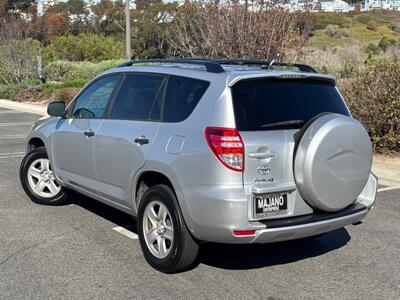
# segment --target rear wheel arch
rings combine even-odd
[[[136,207],[140,206],[139,205],[140,200],[144,193],[149,187],[161,184],[163,184],[169,187],[175,195],[178,198],[174,187],[170,179],[165,175],[160,172],[156,171],[152,171],[148,170],[149,171],[145,171],[141,174],[136,182],[135,192],[134,196]]]

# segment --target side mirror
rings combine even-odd
[[[63,102],[52,102],[48,104],[47,111],[48,115],[56,117],[60,117],[64,116],[65,112],[65,103]]]

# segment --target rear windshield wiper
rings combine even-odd
[[[287,120],[289,121],[276,122],[268,124],[262,125],[260,125],[260,128],[267,128],[265,129],[277,128],[296,127],[300,127],[304,125],[306,121],[302,120]]]

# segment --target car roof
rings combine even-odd
[[[146,73],[181,76],[199,79],[212,82],[217,81],[219,82],[224,81],[226,86],[231,87],[240,80],[272,77],[285,79],[296,78],[312,78],[326,80],[336,84],[336,78],[333,76],[324,74],[309,72],[298,71],[289,69],[268,69],[255,66],[237,65],[228,65],[220,64],[224,72],[217,73],[211,72],[207,72],[205,67],[201,65],[193,65],[185,63],[164,63],[158,64],[138,65],[117,67],[106,71],[99,75],[100,76],[117,73]]]

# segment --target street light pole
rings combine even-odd
[[[125,10],[126,24],[126,57],[127,61],[130,61],[131,59],[131,35],[130,16],[130,0],[126,0]]]

